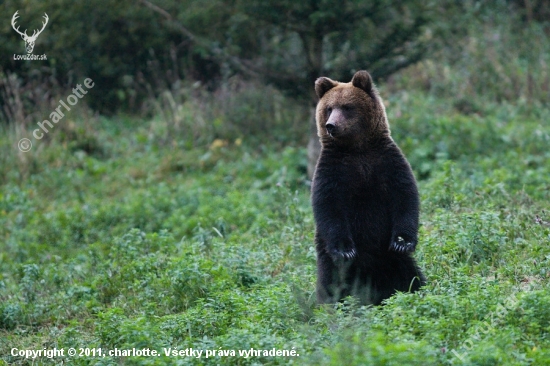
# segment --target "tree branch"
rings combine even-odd
[[[175,20],[167,11],[147,0],[137,0],[150,9],[160,14],[168,21],[172,24],[193,43],[203,46],[211,51],[214,57],[231,62],[244,73],[256,77],[258,76],[257,72],[251,69],[249,65],[246,65],[244,61],[237,57],[227,53],[224,49],[216,46],[208,42],[203,40],[196,36],[180,23]]]
[[[191,32],[186,28],[178,22],[174,21],[173,17],[165,10],[154,4],[146,0],[137,0],[141,3],[152,10],[160,14],[177,27],[180,31],[194,42],[197,42],[197,37]]]

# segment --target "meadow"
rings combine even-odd
[[[54,364],[203,365],[315,364],[324,365],[547,365],[550,361],[550,210],[550,159],[550,111],[542,106],[487,102],[470,111],[428,92],[383,89],[393,136],[408,158],[418,179],[422,206],[420,238],[416,257],[429,283],[417,294],[397,294],[380,307],[359,307],[352,298],[336,306],[318,307],[315,303],[315,256],[305,143],[294,131],[304,127],[264,126],[263,134],[244,134],[234,138],[184,138],[193,132],[190,126],[173,131],[173,120],[159,117],[144,119],[120,117],[68,117],[25,154],[15,148],[23,132],[4,127],[0,144],[0,365]],[[159,351],[157,356],[66,355],[70,347],[108,350],[147,349]],[[14,350],[65,349],[65,356],[31,359],[12,354]],[[296,351],[292,356],[238,354],[251,349]],[[192,115],[193,103],[183,103],[181,113]],[[183,124],[197,121],[189,116],[182,119]],[[191,348],[203,355],[184,353]]]

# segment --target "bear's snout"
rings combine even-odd
[[[346,117],[343,112],[340,108],[335,108],[330,110],[330,114],[325,126],[328,134],[332,137],[339,133],[342,126],[346,121]]]
[[[327,130],[328,134],[332,136],[336,129],[336,125],[334,123],[330,122],[327,122],[325,126]]]

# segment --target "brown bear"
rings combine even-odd
[[[379,304],[397,291],[416,291],[425,283],[425,279],[411,254],[416,248],[419,217],[419,198],[416,182],[409,163],[391,137],[384,105],[369,73],[365,71],[358,71],[350,83],[341,83],[322,76],[315,81],[315,90],[319,100],[316,111],[317,128],[322,147],[313,178],[311,196],[316,229],[315,237],[318,275],[317,286],[317,298],[319,303],[334,303],[350,295],[357,297],[361,304]]]

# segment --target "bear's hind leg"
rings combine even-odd
[[[414,292],[418,290],[426,283],[426,279],[416,264],[415,260],[408,254],[403,253],[392,256],[384,261],[377,262],[385,264],[386,268],[373,268],[370,281],[372,282],[372,303],[378,305],[384,300],[390,297],[398,291],[403,292]]]
[[[341,259],[341,263],[336,264],[330,256],[325,252],[318,253],[317,264],[317,300],[319,304],[331,303],[335,303],[347,296],[351,295],[351,285],[347,283],[346,279],[349,268],[352,265],[353,261]]]

